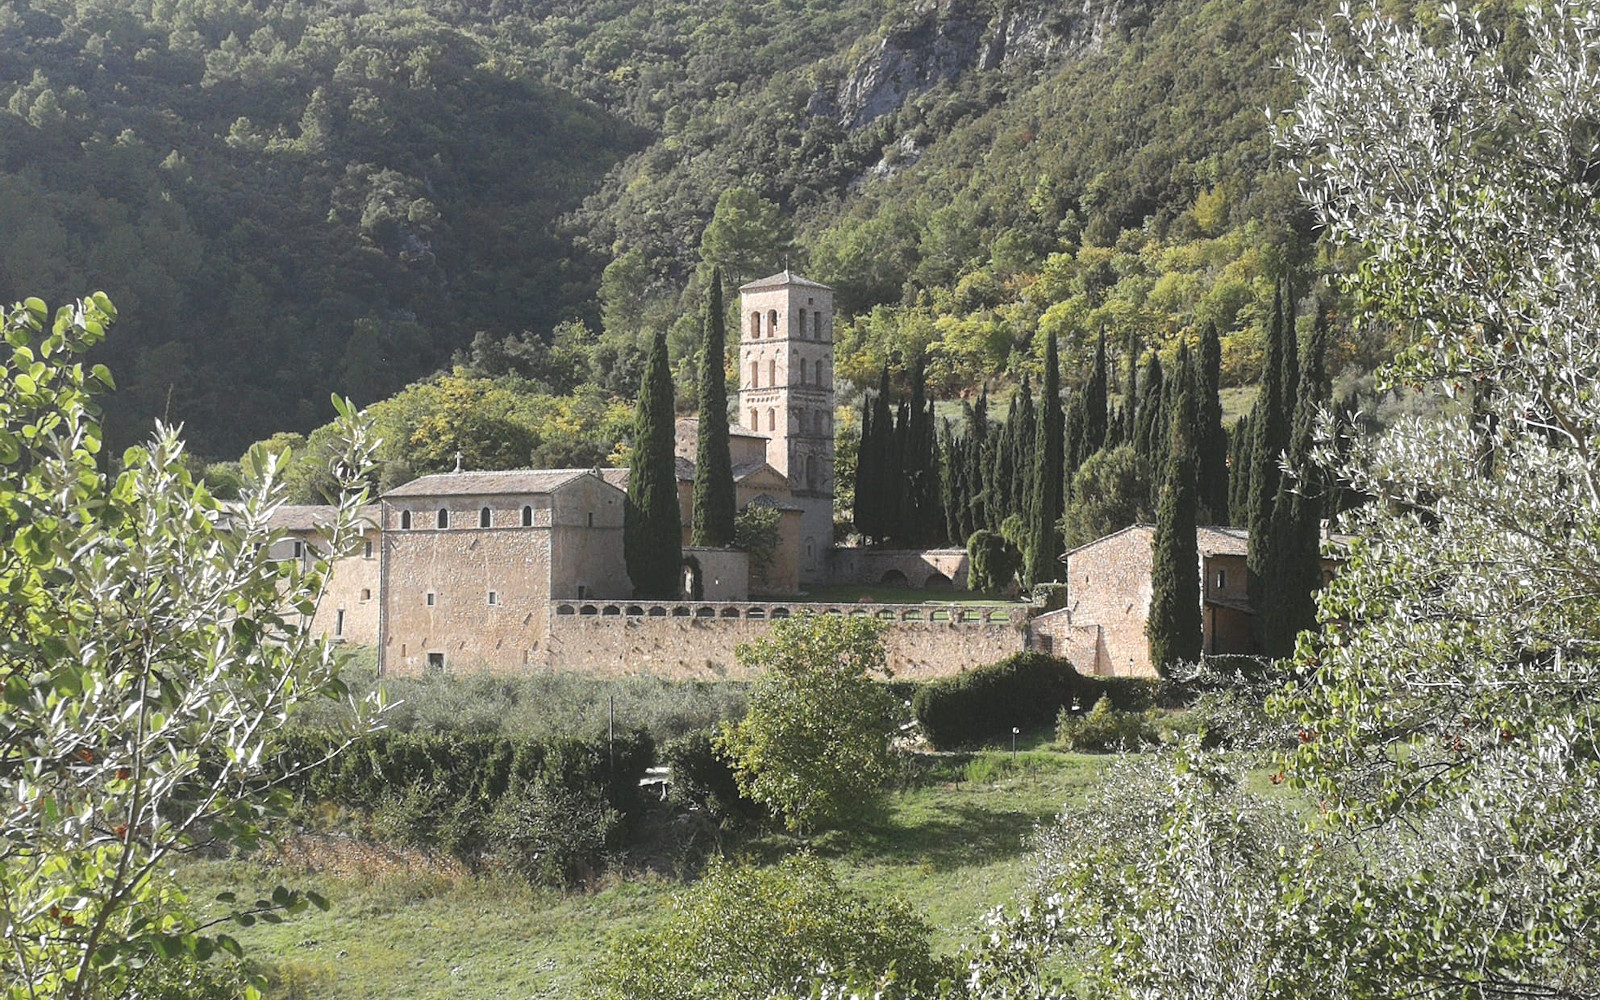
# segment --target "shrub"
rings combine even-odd
[[[912,701],[913,714],[931,745],[943,749],[969,742],[1007,735],[1013,727],[1047,725],[1074,695],[1087,696],[1093,682],[1080,676],[1068,661],[1033,652],[1015,654],[1002,661],[928,683],[918,689]]]
[[[968,540],[969,572],[968,588],[973,591],[997,593],[1005,590],[1011,585],[1022,562],[1022,554],[1019,548],[1008,540],[1002,534],[984,529],[974,532]]]
[[[1046,582],[1037,584],[1032,588],[1032,601],[1041,614],[1055,611],[1067,607],[1069,600],[1069,584],[1061,582]]]
[[[662,760],[671,770],[672,795],[679,803],[700,808],[720,825],[735,825],[760,821],[769,814],[760,804],[742,794],[731,763],[715,749],[711,730],[700,730],[674,741],[663,748]]]
[[[956,976],[955,964],[932,956],[930,926],[899,901],[879,902],[842,888],[825,862],[801,854],[770,868],[743,867],[715,860],[704,877],[674,901],[672,917],[664,926],[623,939],[596,968],[590,994],[606,1000],[750,1000],[779,996],[810,996],[826,981],[835,980],[859,987],[859,995],[898,998],[936,995],[940,982]]]
[[[473,866],[484,860],[494,840],[492,817],[507,794],[523,795],[535,784],[542,786],[550,809],[558,788],[562,796],[592,796],[622,820],[637,814],[640,804],[639,781],[654,759],[654,743],[642,733],[624,734],[609,746],[607,739],[531,741],[501,737],[379,732],[357,740],[340,756],[327,758],[343,742],[334,734],[298,732],[282,735],[272,766],[304,804],[325,803],[370,814],[373,834],[386,841],[447,853]]]
[[[596,787],[588,786],[573,787],[547,777],[525,783],[499,800],[487,826],[492,835],[495,854],[506,868],[534,885],[569,887],[588,882],[605,870],[607,848],[613,846],[620,828],[620,816]]]
[[[1154,712],[1123,711],[1113,708],[1111,697],[1102,694],[1088,714],[1079,718],[1063,710],[1057,719],[1057,740],[1064,748],[1080,751],[1106,751],[1120,748],[1135,749],[1141,746],[1158,742]]]

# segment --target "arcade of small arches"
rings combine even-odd
[[[667,618],[710,620],[778,620],[804,613],[897,622],[924,622],[957,625],[980,625],[1001,624],[1013,621],[1010,610],[999,606],[900,604],[786,604],[726,602],[610,602],[560,600],[552,603],[555,616],[617,617],[622,619]]]

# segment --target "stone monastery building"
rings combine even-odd
[[[799,605],[792,600],[811,587],[835,583],[964,588],[967,576],[965,550],[894,551],[833,547],[834,411],[832,294],[829,287],[785,271],[741,287],[740,381],[730,445],[738,507],[767,506],[779,511],[779,549],[766,572],[753,576],[745,551],[689,546],[698,426],[692,417],[676,424],[677,469],[685,561],[684,600],[672,602],[635,601],[623,554],[627,469],[464,471],[427,475],[387,492],[365,511],[366,531],[358,552],[337,561],[312,627],[336,639],[377,647],[379,672],[576,670],[602,675],[649,673],[685,679],[736,674],[735,647],[763,633],[771,620],[805,611],[870,616],[894,623],[886,636],[891,670],[905,679],[951,674],[1031,647],[1066,657],[1084,674],[1153,675],[1144,631],[1150,605],[1153,527],[1137,524],[1067,553],[1068,606],[1032,619],[1025,610],[951,605]],[[1198,534],[1205,652],[1249,653],[1254,613],[1245,590],[1247,535],[1239,528],[1200,528]],[[331,507],[281,507],[272,526],[285,532],[273,555],[308,560],[317,556]]]

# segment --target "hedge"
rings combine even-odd
[[[1009,736],[1013,727],[1028,728],[1055,723],[1058,713],[1076,700],[1086,712],[1104,695],[1117,710],[1141,712],[1153,707],[1171,707],[1183,698],[1173,685],[1158,679],[1083,676],[1068,661],[1037,652],[1022,652],[1001,661],[921,685],[912,701],[913,712],[927,740],[938,749]]]
[[[489,852],[497,807],[517,805],[536,785],[544,799],[586,800],[625,819],[638,814],[641,802],[639,782],[654,759],[654,745],[646,733],[630,732],[610,743],[605,739],[520,740],[497,736],[379,732],[362,737],[330,759],[343,740],[332,733],[290,732],[281,736],[272,765],[286,789],[304,804],[333,804],[373,816],[377,835],[413,846],[446,851],[473,865]]]

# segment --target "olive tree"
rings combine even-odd
[[[1600,311],[1600,9],[1590,1],[1528,6],[1515,26],[1525,45],[1512,50],[1451,6],[1441,15],[1442,43],[1366,9],[1298,40],[1293,64],[1307,92],[1280,129],[1279,140],[1299,160],[1303,189],[1333,242],[1367,251],[1351,283],[1371,322],[1397,323],[1412,336],[1387,377],[1460,402],[1433,418],[1411,417],[1372,439],[1324,426],[1320,461],[1373,501],[1348,517],[1360,542],[1320,605],[1321,632],[1303,634],[1295,657],[1302,677],[1281,696],[1279,710],[1299,722],[1301,745],[1287,773],[1321,804],[1326,840],[1359,846],[1371,863],[1329,898],[1328,934],[1369,994],[1589,997],[1600,993],[1600,481],[1600,341],[1594,326]]]
[[[94,397],[113,387],[109,371],[80,361],[116,316],[107,297],[97,294],[51,315],[33,298],[4,313],[0,403],[0,939],[0,968],[9,997],[118,997],[139,990],[141,969],[162,958],[206,959],[219,950],[239,954],[238,945],[217,924],[271,919],[320,900],[283,888],[256,902],[226,899],[218,917],[203,923],[162,875],[178,856],[200,849],[254,844],[281,799],[266,776],[275,733],[295,706],[315,697],[345,697],[335,650],[307,632],[332,558],[359,541],[360,486],[373,445],[349,404],[336,401],[348,443],[331,470],[344,492],[328,536],[330,551],[309,566],[273,559],[268,521],[282,499],[280,456],[252,455],[237,505],[225,510],[186,470],[176,431],[159,425],[149,444],[107,461]]]
[[[716,736],[716,748],[732,762],[741,793],[781,814],[790,829],[803,830],[841,822],[867,802],[894,771],[890,740],[895,731],[894,705],[886,687],[874,678],[888,678],[881,624],[865,617],[806,614],[776,621],[767,635],[737,648],[738,659],[746,668],[763,671],[750,690],[747,714],[736,724],[724,724]]]

